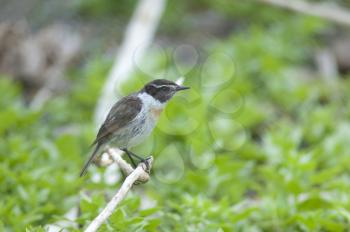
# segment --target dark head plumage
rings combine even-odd
[[[140,91],[146,93],[150,95],[157,100],[163,103],[171,99],[175,93],[181,90],[189,89],[189,87],[187,87],[181,86],[172,81],[164,79],[156,79],[146,84],[142,90]]]

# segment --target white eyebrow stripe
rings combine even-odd
[[[152,84],[152,86],[156,87],[154,88],[168,87],[177,87],[174,85],[158,85]]]

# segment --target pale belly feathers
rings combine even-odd
[[[143,102],[143,106],[140,113],[132,120],[129,125],[125,127],[120,129],[116,135],[115,133],[113,140],[111,141],[112,145],[121,148],[129,148],[137,145],[144,141],[151,133],[156,125],[156,124],[161,113],[164,108],[164,104],[161,103],[155,100],[150,96],[146,94],[148,96],[139,96]]]

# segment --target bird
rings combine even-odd
[[[136,164],[133,159],[132,156],[143,162],[146,160],[128,150],[141,143],[150,135],[154,128],[161,113],[170,99],[179,91],[190,89],[190,87],[181,86],[172,81],[164,79],[156,79],[145,84],[142,89],[122,98],[113,105],[108,114],[105,120],[99,129],[96,137],[92,144],[95,148],[80,173],[80,177],[84,176],[92,161],[96,158],[100,151],[108,145],[119,148],[127,154],[134,167],[136,167]]]

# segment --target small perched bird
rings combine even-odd
[[[128,149],[141,143],[144,139],[148,137],[154,128],[159,117],[166,104],[174,95],[177,91],[189,89],[189,87],[181,86],[171,81],[163,79],[157,79],[148,83],[139,91],[124,97],[114,104],[107,116],[104,122],[100,128],[96,137],[92,145],[96,146],[91,156],[81,171],[80,176],[83,176],[90,164],[95,158],[101,148],[108,144],[117,147],[126,153],[134,166],[137,166],[131,156],[132,156],[144,162],[144,159],[129,151]]]

